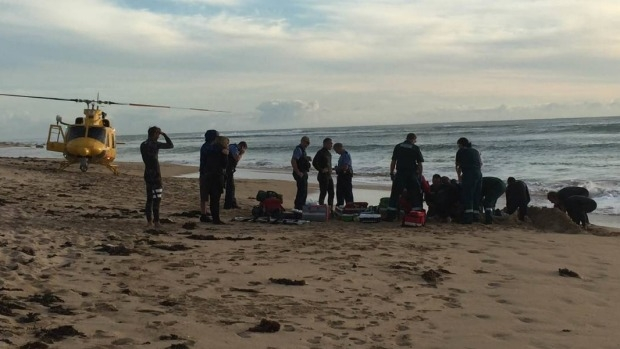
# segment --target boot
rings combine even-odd
[[[491,210],[487,210],[486,212],[485,210],[485,224],[493,224],[492,212]]]

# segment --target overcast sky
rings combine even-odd
[[[144,133],[149,125],[157,125],[169,132],[192,132],[214,127],[224,131],[254,129],[566,117],[607,116],[620,115],[620,0],[462,0],[371,0],[277,0],[0,0],[0,93],[87,99],[99,99],[125,103],[140,103],[227,110],[228,114],[118,106],[104,106],[119,134]],[[70,102],[0,97],[0,141],[44,136],[58,113],[70,121],[80,114],[84,106]]]

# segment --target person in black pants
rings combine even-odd
[[[580,187],[573,186],[569,187],[565,187],[557,192],[553,191],[548,192],[547,196],[548,200],[552,202],[555,208],[558,208],[564,212],[567,212],[567,201],[570,197],[575,196],[589,197],[589,192],[586,188]],[[585,218],[586,219],[585,224],[590,224],[586,213]],[[594,207],[596,208],[596,203]]]
[[[240,208],[237,203],[235,195],[235,191],[234,174],[236,171],[236,167],[238,163],[247,150],[247,143],[243,141],[236,144],[229,144],[228,164],[226,168],[226,185],[224,205],[224,209],[236,209]]]
[[[497,201],[506,190],[506,185],[501,179],[494,177],[483,177],[481,187],[481,203],[485,213],[485,224],[493,224],[493,215]]]
[[[527,208],[530,201],[530,196],[529,191],[527,185],[523,181],[517,180],[513,177],[509,177],[507,180],[506,197],[506,206],[505,213],[512,214],[518,210],[518,219],[523,221],[527,213]]]
[[[148,129],[148,139],[141,143],[140,148],[142,158],[145,165],[144,176],[146,187],[146,197],[145,214],[149,227],[153,224],[157,227],[160,227],[159,209],[163,190],[160,166],[158,160],[158,155],[159,149],[172,149],[174,146],[170,139],[159,127],[153,126]],[[160,135],[164,136],[166,143],[157,142]]]
[[[392,160],[390,164],[390,177],[392,180],[392,186],[389,204],[385,221],[394,221],[398,215],[399,204],[398,206],[399,199],[405,189],[407,190],[407,194],[412,210],[421,210],[423,202],[419,178],[422,174],[424,160],[421,152],[418,146],[416,145],[417,137],[414,133],[409,133],[405,141],[396,145],[393,151]]]
[[[297,191],[294,203],[294,208],[297,210],[302,210],[306,202],[308,190],[308,172],[310,169],[310,157],[307,156],[306,151],[307,148],[310,144],[310,139],[306,136],[302,136],[299,146],[296,146],[291,159],[291,164],[293,168],[293,178],[295,179],[297,186]]]
[[[345,203],[349,203],[354,202],[352,187],[352,179],[353,173],[352,160],[350,154],[347,152],[342,143],[336,143],[333,147],[335,152],[340,155],[337,165],[335,168],[337,174],[336,195],[336,202],[337,206],[341,206]]]
[[[334,191],[334,185],[332,175],[332,155],[330,151],[332,149],[333,143],[331,138],[325,138],[323,141],[323,146],[315,155],[312,163],[314,168],[318,171],[317,176],[317,180],[319,184],[319,197],[318,201],[320,205],[325,204],[326,195],[330,211],[333,211]]]
[[[593,199],[583,196],[577,195],[566,198],[564,202],[567,213],[573,222],[581,226],[586,229],[589,222],[587,213],[593,212],[597,207],[597,203]]]
[[[205,178],[206,187],[204,189],[208,195],[212,220],[214,224],[222,225],[225,224],[220,218],[220,200],[225,184],[225,172],[228,160],[228,137],[217,136],[211,144],[205,148],[204,158],[201,150],[201,164],[204,160],[204,174],[201,173]]]
[[[461,200],[463,208],[463,213],[461,223],[466,224],[470,224],[474,221],[479,221],[479,206],[481,195],[482,175],[481,170],[482,162],[479,152],[474,148],[467,138],[463,137],[457,140],[458,149],[455,160],[455,165],[456,171],[461,187]]]

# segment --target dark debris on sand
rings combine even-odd
[[[30,342],[23,345],[18,348],[20,349],[48,349],[49,347],[48,345],[44,343],[39,341],[34,341],[36,342]]]
[[[47,307],[48,307],[55,303],[64,303],[64,300],[59,297],[55,295],[51,292],[48,291],[41,294],[36,294],[32,295],[27,298],[27,301],[32,302],[38,303]]]
[[[182,339],[181,337],[175,334],[172,334],[168,335],[161,335],[159,338],[159,340],[165,341],[163,340],[178,340]]]
[[[25,324],[26,323],[31,323],[36,322],[40,320],[39,317],[40,314],[31,312],[29,312],[29,313],[23,316],[18,318],[17,321],[19,323]]]
[[[290,286],[301,286],[306,285],[306,284],[305,280],[293,280],[286,278],[271,278],[269,279],[272,283],[285,285]]]
[[[190,349],[190,347],[188,345],[181,343],[177,344],[173,344],[166,348],[167,349]]]
[[[36,333],[36,337],[40,338],[44,342],[49,344],[63,340],[68,337],[79,336],[83,337],[84,334],[76,330],[73,326],[69,325],[63,325],[58,327],[50,329],[41,329]]]
[[[277,321],[273,321],[265,319],[262,319],[259,324],[255,326],[248,329],[248,331],[252,332],[269,333],[274,333],[279,331],[280,329],[280,325]]]
[[[201,211],[197,210],[194,210],[190,211],[184,211],[180,213],[174,213],[170,215],[172,216],[177,216],[191,218],[199,218],[201,215]]]
[[[191,230],[196,229],[197,225],[197,223],[193,222],[187,222],[182,225],[182,228],[189,230]]]
[[[156,244],[152,245],[153,248],[162,249],[162,250],[171,251],[182,251],[189,250],[192,248],[179,243],[175,244]]]
[[[564,277],[568,277],[581,278],[579,274],[573,271],[566,268],[559,268],[558,271],[560,276]]]
[[[123,245],[122,244],[117,246],[113,245],[105,244],[107,245],[99,245],[95,250],[95,251],[100,252],[105,252],[109,254],[109,255],[120,256],[129,256],[133,251],[129,249]]]
[[[439,268],[436,270],[430,269],[426,271],[421,274],[422,279],[426,281],[430,286],[436,287],[437,283],[443,281],[443,274],[453,274],[453,273],[445,269]]]

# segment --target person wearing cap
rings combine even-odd
[[[226,168],[226,185],[225,192],[224,209],[236,209],[240,208],[237,203],[235,195],[235,191],[234,174],[236,171],[236,167],[238,163],[242,157],[245,153],[248,147],[246,141],[242,141],[237,144],[229,144],[228,164]]]
[[[295,147],[291,160],[291,164],[293,169],[293,177],[296,181],[297,189],[296,195],[294,203],[294,208],[297,210],[302,210],[306,202],[308,190],[308,172],[311,166],[310,157],[306,155],[306,150],[310,143],[309,137],[303,136],[300,141],[300,144]]]
[[[417,137],[414,133],[408,133],[404,142],[397,144],[394,148],[392,158],[390,165],[390,177],[392,181],[392,186],[389,204],[385,220],[392,221],[396,219],[398,215],[398,206],[399,199],[405,188],[407,191],[412,210],[422,210],[422,194],[419,179],[423,171],[423,165],[424,159],[418,146],[416,145]]]

